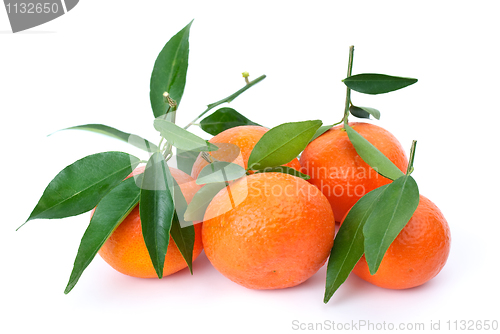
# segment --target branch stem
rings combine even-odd
[[[415,153],[417,141],[413,139],[412,144],[410,151],[410,156],[407,170],[406,175],[409,175],[413,172],[414,168],[413,166],[414,162]]]
[[[348,124],[349,108],[350,110],[351,100],[351,90],[348,86],[346,92],[346,97],[344,115],[342,120],[344,124]],[[349,51],[349,59],[348,64],[347,77],[350,77],[352,74],[353,60],[354,50],[354,46],[350,46]]]
[[[232,101],[241,94],[253,86],[261,81],[266,78],[266,74],[261,76],[251,81],[238,91],[227,97],[214,103],[208,105],[206,110],[199,115],[193,120],[184,127],[184,129],[187,129],[194,124],[209,111],[214,108],[222,104],[227,102],[228,103]]]

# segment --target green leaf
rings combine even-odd
[[[216,145],[212,144],[207,141],[167,120],[161,119],[163,116],[160,118],[155,119],[154,124],[155,129],[173,146],[180,149],[187,151],[215,151],[219,148]]]
[[[109,126],[101,124],[85,124],[66,128],[58,131],[69,130],[83,130],[97,133],[105,135],[128,143],[131,145],[148,152],[154,152],[158,151],[158,147],[156,145],[141,137],[136,135],[124,132]]]
[[[216,183],[229,181],[237,179],[245,175],[247,171],[242,167],[240,165],[229,162],[221,161],[216,161],[209,164],[203,168],[200,172],[196,181],[196,183],[200,185],[210,183]]]
[[[170,235],[174,241],[187,264],[192,275],[192,265],[193,251],[195,239],[195,231],[192,222],[184,220],[184,215],[187,208],[187,202],[177,181],[168,172],[167,177],[170,191],[173,196],[175,210],[170,231]]]
[[[227,186],[225,182],[221,182],[219,183],[211,183],[204,186],[196,193],[191,201],[187,207],[184,216],[185,220],[190,221],[203,221],[206,209],[216,194]]]
[[[30,215],[26,222],[35,219],[48,219],[63,218],[78,215],[93,209],[106,194],[132,172],[135,167],[139,164],[140,160],[134,156],[121,152],[104,152],[91,155],[83,158],[68,166],[58,173],[46,188],[38,203]]]
[[[359,118],[365,118],[369,119],[371,115],[378,120],[380,119],[380,113],[377,109],[366,107],[360,107],[352,105],[351,105],[349,110],[352,115]]]
[[[311,120],[309,121],[284,123],[273,128],[264,134],[254,147],[250,155],[248,162],[249,170],[261,170],[270,167],[274,167],[286,164],[293,160],[303,151],[322,123],[320,120]]]
[[[163,93],[168,92],[171,98],[179,105],[185,88],[187,70],[188,66],[189,46],[189,36],[192,21],[168,41],[158,56],[155,62],[151,77],[150,88],[150,96],[151,104],[155,118],[156,118],[166,113],[168,105],[164,100]]]
[[[320,136],[333,127],[333,125],[325,125],[318,128],[318,129],[311,139],[310,142],[311,142]]]
[[[376,273],[383,258],[388,248],[410,219],[418,206],[419,200],[419,192],[418,187],[414,179],[410,175],[406,175],[391,183],[380,197],[379,203],[367,220],[363,229],[363,233],[365,238],[364,247],[366,260],[372,275]]]
[[[114,188],[100,201],[82,238],[74,264],[74,265],[65,293],[69,293],[77,283],[83,272],[112,233],[116,228],[128,215],[138,203],[140,195],[140,190],[135,183],[133,178],[129,178],[118,185]]]
[[[177,168],[189,175],[191,175],[192,169],[193,166],[196,160],[199,155],[199,151],[187,151],[180,149],[177,148],[176,155]]]
[[[380,74],[364,73],[366,74],[359,74],[351,76],[343,80],[344,84],[349,88],[358,92],[368,94],[379,94],[391,92],[408,86],[417,82],[419,80],[412,78],[399,77]]]
[[[356,202],[347,215],[337,234],[332,248],[327,267],[326,287],[325,289],[324,302],[327,303],[336,291],[345,281],[353,269],[364,253],[364,245],[363,228],[366,221],[379,201],[380,196],[386,189],[389,185],[385,185],[374,190],[366,194]]]
[[[214,136],[228,129],[239,126],[251,125],[255,125],[260,126],[259,124],[253,122],[242,115],[235,110],[231,108],[226,107],[219,109],[212,114],[203,119],[200,123],[201,128],[206,132]]]
[[[165,259],[169,242],[170,231],[175,211],[174,200],[170,190],[169,179],[172,179],[169,168],[160,152],[156,153],[150,157],[143,175],[140,199],[140,215],[144,240],[154,267],[159,278],[162,278]]]
[[[347,124],[343,124],[350,140],[359,156],[378,173],[383,176],[392,180],[394,180],[404,175],[404,173],[391,161],[372,144]]]
[[[279,167],[274,167],[266,168],[262,170],[258,170],[254,172],[257,173],[270,173],[275,172],[287,174],[295,176],[303,179],[306,180],[310,179],[310,176],[302,173],[299,171],[293,168],[285,166],[277,166]]]
[[[181,227],[178,214],[176,212],[173,219],[170,234],[180,252],[187,264],[191,274],[193,274],[192,265],[194,243],[195,241],[195,233],[194,226],[190,225],[185,227]]]

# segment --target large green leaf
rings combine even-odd
[[[151,77],[150,88],[150,96],[151,104],[155,118],[165,114],[168,106],[163,97],[164,92],[168,92],[171,98],[180,104],[185,87],[188,64],[189,48],[189,34],[192,21],[168,41],[158,56],[155,62]]]
[[[323,122],[317,120],[308,121],[285,123],[277,126],[271,129],[263,135],[253,148],[248,161],[248,169],[253,170],[261,170],[270,167],[280,166],[288,163],[298,156],[302,152],[316,132]]]
[[[326,288],[323,302],[327,303],[336,291],[345,281],[353,269],[364,253],[364,243],[363,228],[366,221],[378,203],[381,195],[389,185],[385,185],[368,193],[358,200],[348,213],[337,234],[332,248],[327,267]]]
[[[417,207],[419,202],[419,192],[418,187],[414,179],[410,175],[406,175],[391,183],[380,197],[379,203],[367,220],[363,229],[363,233],[365,238],[364,246],[365,252],[365,257],[372,275],[376,273],[387,250],[391,244],[411,218]]]
[[[244,168],[237,164],[232,163],[223,161],[216,161],[209,164],[203,168],[200,172],[196,181],[197,184],[201,185],[210,183],[214,183],[225,182],[237,179],[245,175],[246,171]]]
[[[118,225],[122,222],[138,203],[140,195],[140,190],[135,183],[133,178],[129,178],[118,185],[114,188],[100,201],[82,238],[74,264],[74,265],[65,293],[69,293],[77,283],[83,272]]]
[[[131,145],[148,152],[154,152],[158,150],[156,145],[141,137],[133,134],[127,133],[106,125],[100,124],[85,124],[66,128],[58,131],[69,130],[83,130],[97,133],[105,135],[128,143]]]
[[[380,74],[365,73],[351,76],[343,80],[344,84],[351,89],[366,94],[381,94],[397,90],[408,86],[417,82],[419,80],[412,78],[399,77]]]
[[[80,214],[88,211],[94,208],[105,195],[131,173],[134,168],[139,164],[140,160],[134,156],[121,152],[104,152],[91,155],[83,158],[68,166],[58,173],[54,179],[49,183],[39,201],[27,220],[63,218]]]
[[[150,158],[143,174],[140,199],[140,215],[144,240],[154,267],[159,278],[162,278],[165,258],[169,242],[170,231],[175,211],[174,200],[170,188],[169,179],[172,179],[169,168],[164,159],[161,153],[154,153]]]
[[[344,127],[350,140],[359,156],[378,173],[383,176],[392,180],[394,180],[404,175],[404,173],[390,160],[372,144],[352,128],[352,127],[344,123]]]
[[[186,262],[191,273],[193,273],[192,268],[193,251],[195,239],[195,231],[193,225],[182,227],[179,220],[180,215],[176,212],[173,219],[170,234],[181,254]]]
[[[192,222],[184,220],[184,215],[187,208],[187,202],[178,183],[172,176],[170,173],[166,173],[167,181],[170,192],[173,196],[173,200],[175,209],[170,230],[170,235],[177,246],[178,249],[186,262],[191,273],[192,273],[192,266],[193,250],[195,239],[195,231]]]
[[[185,151],[214,151],[219,150],[217,146],[186,130],[169,121],[165,120],[162,115],[160,118],[155,119],[154,124],[155,129],[173,146],[177,148],[181,149]]]
[[[225,107],[219,109],[212,114],[203,119],[200,123],[201,128],[208,133],[214,136],[228,129],[239,126],[252,125],[261,125],[253,122],[233,109],[231,108]]]
[[[195,194],[193,198],[189,204],[185,213],[184,218],[189,221],[203,221],[206,209],[216,194],[226,187],[226,182],[221,182],[219,183],[211,183],[204,186]]]

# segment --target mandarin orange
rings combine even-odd
[[[341,124],[329,130],[309,144],[302,153],[300,159],[301,171],[311,177],[309,182],[316,186],[323,192],[330,202],[335,216],[338,221],[344,217],[350,208],[365,194],[392,181],[379,174],[364,161],[357,153]],[[377,148],[397,166],[402,172],[406,172],[408,162],[402,146],[393,135],[381,127],[367,123],[348,123],[351,127]]]
[[[354,274],[371,283],[380,287],[392,289],[405,289],[415,287],[423,284],[437,275],[445,265],[450,251],[451,236],[448,224],[442,213],[436,205],[424,196],[420,195],[420,201],[415,213],[390,246],[383,258],[378,270],[374,275],[370,274],[364,255],[353,269]]]
[[[247,164],[252,150],[256,144],[260,139],[269,129],[261,126],[249,126],[239,126],[228,129],[218,134],[209,140],[210,143],[216,144],[219,148],[218,150],[210,153],[217,160],[236,163],[246,169],[248,166]],[[195,162],[192,169],[191,176],[196,179],[202,169],[209,163],[199,156]],[[284,165],[300,171],[301,166],[297,158]]]
[[[152,278],[157,277],[143,238],[139,209],[138,204],[115,230],[99,251],[99,255],[113,268],[122,273],[130,276],[144,278]],[[165,260],[163,276],[167,276],[187,267],[187,265],[183,257],[172,238],[170,237],[169,243]],[[174,168],[170,168],[170,172],[179,185],[186,200],[189,203],[195,194],[200,188],[188,174]],[[201,223],[194,223],[195,234],[195,242],[193,252],[193,262],[203,250],[203,246],[201,236]],[[139,167],[130,175],[126,178],[142,173],[145,167]]]
[[[206,210],[202,231],[205,252],[209,260],[218,271],[234,282],[251,289],[277,289],[295,286],[308,279],[322,267],[329,255],[333,242],[335,231],[335,221],[329,202],[320,191],[305,180],[287,174],[277,173],[256,173],[238,180],[222,190],[216,195]],[[240,204],[234,206],[235,201]]]

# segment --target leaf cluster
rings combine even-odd
[[[327,302],[347,277],[358,260],[365,254],[371,273],[376,272],[387,249],[410,218],[418,204],[418,188],[409,168],[406,174],[401,171],[374,146],[347,124],[348,115],[360,118],[380,118],[380,112],[374,108],[354,106],[350,101],[350,89],[367,94],[380,94],[400,89],[414,83],[416,79],[397,77],[378,74],[362,74],[350,76],[343,80],[348,90],[347,106],[342,121],[332,125],[325,125],[319,120],[283,123],[265,133],[251,152],[246,169],[238,164],[214,159],[210,153],[220,148],[187,130],[192,125],[198,125],[211,136],[237,126],[258,125],[232,108],[222,107],[195,124],[201,118],[220,105],[231,101],[264,79],[264,74],[227,97],[207,105],[207,109],[183,128],[175,124],[175,116],[184,92],[188,64],[190,23],[166,43],[156,59],[150,80],[150,100],[154,117],[153,124],[161,139],[158,145],[137,135],[128,133],[103,124],[88,124],[71,127],[63,130],[83,130],[102,134],[125,142],[144,151],[149,158],[142,160],[125,152],[102,152],[85,157],[64,168],[48,185],[26,222],[36,219],[58,219],[77,215],[95,209],[80,244],[65,293],[69,293],[102,246],[116,228],[138,204],[145,244],[158,277],[162,279],[166,253],[171,236],[192,273],[192,259],[195,236],[193,222],[203,220],[206,209],[214,196],[232,182],[252,173],[280,172],[308,180],[309,176],[286,165],[298,156],[308,144],[337,124],[344,123],[344,129],[360,157],[383,176],[392,180],[392,183],[368,193],[356,203],[347,216],[336,237],[327,268],[326,287],[324,301]],[[171,173],[167,162],[173,155],[172,148],[176,148],[176,162],[179,169],[190,175],[195,160],[202,157],[210,163],[199,172],[196,183],[202,186],[188,205],[177,182]],[[144,172],[131,177],[131,173],[140,163],[145,164]]]

